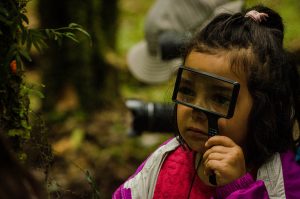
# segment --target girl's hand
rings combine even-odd
[[[205,145],[208,150],[204,153],[203,158],[204,174],[208,176],[215,173],[218,187],[219,186],[225,185],[241,177],[246,173],[246,169],[244,155],[241,147],[236,144],[233,140],[225,136],[214,136],[209,138]]]

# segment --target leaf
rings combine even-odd
[[[21,43],[22,45],[25,44],[28,34],[27,36],[27,29],[25,27],[21,26],[21,32],[22,30],[21,39]]]
[[[33,46],[40,52],[42,52],[42,48],[40,47],[38,42],[35,40],[33,40]]]
[[[64,36],[76,42],[76,43],[80,43],[79,42],[76,38],[76,37],[73,33],[67,32],[69,33],[65,33]]]
[[[60,33],[53,32],[55,42],[56,41],[60,38]]]
[[[91,38],[90,34],[88,32],[81,28],[76,28],[76,30],[77,30],[85,35],[90,38]]]
[[[32,36],[30,31],[28,31],[27,34],[26,44],[26,48],[29,52],[31,50],[32,44]]]
[[[40,39],[36,41],[38,42],[40,47],[43,49],[49,48],[48,47],[48,46],[43,39]]]
[[[30,89],[30,90],[29,94],[37,96],[40,98],[44,98],[45,97],[42,92],[38,91],[39,90]]]
[[[92,198],[95,199],[100,199],[100,193],[98,189],[98,187],[95,180],[88,170],[87,169],[85,173],[86,179],[90,185],[92,189],[93,193]]]
[[[28,61],[31,62],[32,60],[28,52],[28,51],[21,49],[19,49],[19,53]]]
[[[16,57],[15,55],[17,66],[17,67],[22,69],[23,71],[23,63],[20,56],[18,52],[17,51]]]
[[[20,16],[23,21],[27,24],[29,24],[29,20],[25,14],[21,13],[20,12]]]
[[[92,176],[90,174],[88,170],[86,170],[86,177],[87,181],[91,184],[93,184]]]
[[[70,28],[76,28],[81,27],[79,24],[75,23],[71,23],[67,26]]]
[[[73,33],[71,32],[67,32],[63,34],[66,36],[76,37],[77,36]]]
[[[26,120],[21,120],[21,125],[24,129],[29,130],[31,130],[31,127]],[[25,131],[25,133],[26,133],[26,132]]]
[[[52,34],[51,36],[51,30],[49,29],[45,29],[45,32],[48,38],[51,38]]]
[[[23,138],[28,139],[30,137],[28,133],[28,131],[21,129],[12,129],[8,131],[8,136],[15,137],[15,136],[19,136]]]
[[[91,38],[90,34],[85,30],[78,24],[74,23],[70,23],[68,27],[72,29],[73,29],[77,30],[85,35],[89,38]]]

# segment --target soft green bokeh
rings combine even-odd
[[[119,34],[117,40],[117,47],[120,54],[124,56],[127,52],[129,48],[133,46],[134,44],[143,39],[144,35],[144,22],[146,15],[147,12],[151,6],[153,2],[153,0],[142,1],[126,0],[122,0],[124,1],[120,1],[120,15]]]
[[[300,37],[299,39],[300,31],[300,13],[299,15],[300,7],[300,1],[298,0],[264,0],[260,1],[254,0],[247,0],[246,2],[246,6],[249,7],[258,4],[262,4],[267,6],[273,9],[279,13],[282,17],[285,27],[285,38],[284,43],[285,41],[285,47],[294,49],[300,47]]]

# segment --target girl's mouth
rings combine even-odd
[[[187,131],[192,133],[195,134],[199,134],[199,136],[202,135],[200,136],[204,136],[208,137],[208,133],[207,135],[206,131],[203,130],[198,128],[190,127],[186,129],[188,130]]]

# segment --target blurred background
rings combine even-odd
[[[174,78],[159,84],[146,84],[135,79],[129,71],[126,60],[126,56],[130,48],[144,38],[144,23],[147,12],[153,3],[153,0],[142,1],[130,0],[89,0],[81,1],[63,0],[31,0],[27,5],[27,15],[29,19],[29,26],[33,28],[53,28],[65,26],[72,22],[78,23],[91,35],[91,39],[79,34],[79,43],[66,40],[60,45],[53,43],[43,53],[39,53],[35,50],[31,51],[32,62],[27,62],[25,76],[26,82],[33,85],[45,96],[30,95],[30,107],[32,111],[40,114],[43,120],[43,127],[47,133],[53,155],[50,162],[40,164],[40,171],[35,171],[37,176],[42,179],[47,175],[47,185],[52,198],[110,198],[114,190],[126,180],[150,153],[165,140],[173,136],[172,132],[163,129],[164,133],[143,131],[134,136],[132,130],[133,114],[125,100],[132,99],[142,100],[140,104],[133,104],[132,106],[140,106],[145,109],[147,103],[170,104]],[[300,53],[300,2],[296,0],[267,0],[261,1],[245,0],[247,7],[258,3],[262,3],[278,11],[282,16],[286,26],[285,35],[285,46],[292,51]]]

